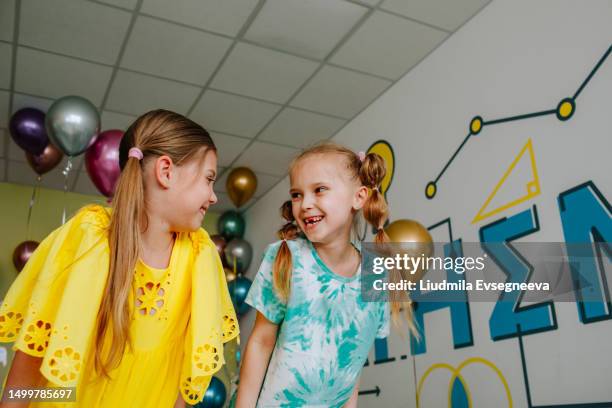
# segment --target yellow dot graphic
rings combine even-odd
[[[426,187],[426,194],[427,198],[432,198],[436,193],[437,188],[434,182],[430,182]]]
[[[482,128],[482,120],[479,118],[477,117],[472,120],[470,125],[470,129],[473,134],[475,134],[479,133]]]
[[[572,115],[573,108],[572,104],[568,101],[564,101],[559,107],[559,116],[563,118],[567,118]]]

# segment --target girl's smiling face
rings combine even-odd
[[[201,227],[204,216],[210,206],[217,202],[217,197],[213,189],[215,180],[217,176],[217,153],[213,150],[207,149],[197,153],[181,165],[174,164],[168,156],[161,156],[153,163],[157,189],[150,194],[149,205],[154,206],[156,211],[165,221],[171,230],[177,232],[186,231],[194,231]]]
[[[367,196],[367,189],[356,180],[351,177],[343,157],[337,154],[328,153],[310,155],[301,159],[295,164],[290,173],[291,187],[290,191],[293,215],[299,227],[311,242],[324,243],[329,243],[337,239],[348,240],[354,215],[363,205]]]

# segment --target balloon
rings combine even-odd
[[[218,229],[221,235],[228,241],[234,238],[240,238],[244,235],[245,227],[245,222],[242,216],[237,211],[229,210],[222,214],[218,221]]]
[[[257,188],[257,179],[252,170],[246,167],[238,167],[231,171],[226,181],[226,188],[230,199],[237,207],[241,207],[245,203],[252,197]]]
[[[252,257],[252,247],[245,239],[235,238],[228,243],[225,249],[225,256],[228,262],[229,268],[233,270],[235,264],[235,271],[239,274],[244,273],[249,267]]]
[[[413,220],[405,219],[401,219],[391,222],[385,229],[391,241],[397,243],[414,243],[431,244],[433,240],[428,230],[423,225]]]
[[[57,166],[61,162],[63,155],[61,151],[56,147],[53,144],[49,143],[44,149],[42,153],[38,154],[33,154],[29,152],[26,152],[26,157],[29,164],[32,168],[38,175],[42,175],[48,172]]]
[[[28,260],[39,244],[38,242],[29,240],[21,243],[16,247],[13,253],[13,263],[18,272],[21,272]]]
[[[228,283],[233,281],[235,280],[237,276],[232,270],[228,268],[224,268],[224,269],[226,280]]]
[[[85,157],[85,166],[92,182],[103,195],[109,198],[113,196],[115,187],[121,171],[119,165],[119,145],[124,132],[118,130],[108,130],[99,134],[95,139],[94,143],[86,150]]]
[[[98,112],[94,105],[86,99],[78,96],[65,96],[55,101],[48,110],[45,120],[45,124],[47,132],[52,143],[54,144],[68,156],[74,156],[78,155],[86,150],[90,143],[92,138],[99,132],[100,122],[100,117]]]
[[[229,283],[228,288],[234,307],[238,315],[242,315],[249,311],[250,307],[245,301],[251,285],[252,283],[249,279],[243,276],[239,276],[235,281]]]
[[[224,266],[227,266],[226,258],[225,257],[224,250],[227,244],[227,241],[219,234],[215,234],[210,236],[211,239],[215,245],[221,259]]]
[[[405,219],[401,219],[393,222],[388,225],[385,230],[390,239],[394,243],[401,243],[401,250],[397,251],[412,257],[431,256],[433,252],[433,240],[428,230],[423,225],[413,220]],[[421,279],[426,270],[422,268],[405,278],[415,282]]]
[[[225,386],[222,381],[217,378],[213,376],[209,385],[205,393],[202,401],[195,405],[195,408],[221,408],[224,404],[227,396]]]
[[[50,141],[45,130],[45,114],[40,110],[33,108],[23,108],[13,114],[10,120],[9,127],[11,136],[18,146],[27,152],[34,154],[41,154]]]

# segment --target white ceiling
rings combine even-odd
[[[218,210],[233,208],[225,192],[225,179],[231,167],[248,166],[256,172],[259,184],[251,204],[273,187],[286,173],[287,164],[299,149],[333,135],[491,0],[79,0],[0,0],[0,181],[33,185],[36,177],[25,161],[25,155],[13,142],[6,129],[11,114],[22,107],[36,107],[45,111],[56,98],[70,94],[85,96],[101,111],[102,129],[125,128],[140,114],[155,108],[171,109],[194,119],[210,131],[219,150]],[[81,158],[77,158],[68,185],[70,191],[99,195],[85,171]],[[43,177],[42,186],[62,190],[65,180],[59,167]]]

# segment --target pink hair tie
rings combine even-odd
[[[142,151],[138,148],[137,147],[134,147],[130,148],[128,153],[128,157],[132,157],[138,159],[139,161],[143,159],[143,155]]]
[[[362,162],[364,162],[366,155],[364,151],[360,151],[358,154],[359,160]]]

